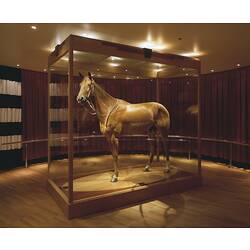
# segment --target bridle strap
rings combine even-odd
[[[91,90],[90,90],[86,99],[86,101],[91,109],[92,109],[93,112],[90,112],[88,109],[88,113],[92,115],[96,115],[96,111],[94,106],[91,100],[90,101],[90,96],[91,96],[93,92],[94,94],[94,83],[92,79],[91,82]]]
[[[87,111],[90,113],[88,114],[95,115],[96,115],[96,111],[94,106],[92,102],[87,99],[88,100],[86,100],[88,104],[92,110],[94,112]]]

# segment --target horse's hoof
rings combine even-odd
[[[118,177],[115,175],[113,175],[111,179],[112,184],[113,183],[118,181]]]
[[[146,172],[149,172],[150,170],[150,166],[148,165],[147,164],[144,168],[145,173]]]

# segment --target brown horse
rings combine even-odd
[[[109,144],[113,158],[114,170],[111,181],[115,183],[118,179],[118,143],[119,145],[118,137],[122,132],[125,126],[133,127],[144,126],[148,129],[149,138],[151,138],[150,143],[150,154],[148,163],[143,170],[149,171],[154,157],[155,140],[154,139],[157,133],[159,134],[162,140],[166,161],[165,171],[169,172],[170,168],[169,163],[169,158],[167,146],[167,142],[170,123],[170,118],[169,113],[165,107],[159,103],[155,102],[140,103],[136,104],[131,104],[123,100],[115,98],[110,95],[106,92],[95,82],[90,73],[89,73],[88,77],[84,77],[80,74],[82,78],[80,85],[80,89],[77,98],[77,103],[87,103],[92,110],[94,114],[96,114],[99,120],[101,133],[104,134]]]

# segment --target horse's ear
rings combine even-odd
[[[83,80],[84,76],[80,73],[82,72],[79,72],[79,75]]]
[[[90,72],[88,72],[89,79],[92,80],[92,76]]]

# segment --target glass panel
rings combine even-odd
[[[74,56],[74,151],[73,178],[73,191],[75,200],[98,196],[153,183],[181,177],[188,175],[197,174],[197,72],[191,69],[141,61],[107,56],[75,51]],[[122,125],[122,132],[119,136],[119,181],[112,184],[111,179],[114,164],[109,144],[100,131],[100,124],[105,128],[112,112],[116,111],[117,100],[112,97],[121,99],[132,104],[137,104],[149,102],[159,102],[169,111],[170,115],[169,148],[171,156],[170,161],[171,168],[169,174],[165,171],[166,164],[164,147],[162,145],[161,140],[157,140],[157,133],[152,123],[149,127],[147,122],[140,125],[135,122],[128,121]],[[145,172],[144,168],[148,164],[150,149],[154,149],[155,154],[159,151],[160,157],[159,162],[155,159],[149,172]],[[86,77],[90,71],[95,83],[92,91],[90,83],[84,91],[80,85],[84,78],[79,73]],[[146,110],[142,108],[137,114],[134,119]],[[147,114],[153,113],[154,108],[149,107]],[[162,128],[161,133],[166,135],[167,129]],[[164,120],[167,115],[163,112]],[[151,140],[147,140],[150,133]],[[145,119],[150,120],[146,114]],[[77,97],[82,99],[77,102]],[[94,114],[96,111],[99,117]]]
[[[68,173],[68,54],[60,59],[55,63],[51,67],[51,79],[49,85],[49,91],[50,105],[49,109],[50,123],[50,138],[49,149],[51,157],[51,160],[49,168],[49,177],[60,188],[68,195],[67,189]]]

